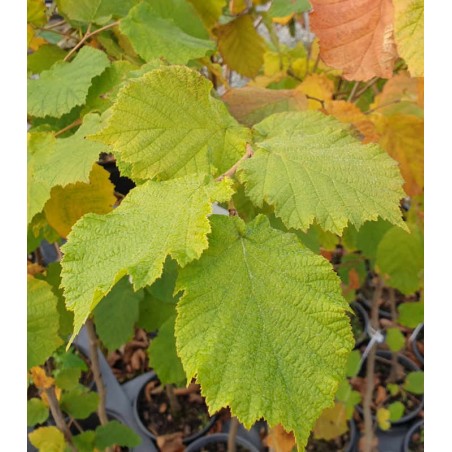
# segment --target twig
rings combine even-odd
[[[363,113],[366,114],[366,115],[371,113],[378,109],[394,104],[400,103],[402,101],[399,99],[391,101],[390,102],[384,103],[376,107],[365,112]]]
[[[67,61],[84,43],[85,42],[93,36],[103,31],[116,26],[119,25],[120,21],[116,21],[116,22],[111,23],[92,32],[90,31],[91,27],[91,24],[89,24],[87,31],[85,34],[75,47],[71,49],[71,50],[66,56],[63,61]]]
[[[353,102],[354,101],[360,97],[367,89],[375,84],[379,79],[378,77],[375,77],[369,81],[362,89],[356,92],[351,101]]]
[[[69,125],[58,131],[53,135],[56,137],[77,126],[81,124],[82,122],[82,120],[80,118],[78,119]]]
[[[173,417],[173,418],[177,418],[181,410],[181,406],[174,391],[174,386],[171,384],[166,384],[165,387],[166,394],[168,398],[170,407],[170,411]]]
[[[363,402],[364,422],[364,429],[363,442],[364,452],[373,452],[374,435],[372,413],[371,408],[375,383],[374,379],[376,352],[376,344],[374,344],[368,354],[366,368],[366,388]],[[376,286],[373,295],[371,309],[371,326],[374,330],[378,330],[379,323],[378,320],[378,314],[383,287],[383,283],[379,277],[377,277]]]
[[[353,98],[358,88],[360,82],[358,80],[354,85],[347,100],[349,103]]]
[[[58,399],[57,399],[54,385],[49,388],[44,389],[47,399],[49,403],[50,410],[57,426],[59,430],[63,433],[66,440],[72,450],[76,451],[72,441],[72,435],[66,423],[59,405]]]
[[[49,24],[44,28],[41,29],[45,30],[49,30],[53,28],[55,28],[61,25],[65,24],[66,21],[64,19],[59,21],[52,23],[54,24]]]
[[[244,155],[229,169],[224,173],[217,178],[216,181],[221,181],[226,177],[232,177],[235,173],[237,171],[238,167],[241,163],[247,159],[252,157],[254,153],[253,148],[252,150],[251,145],[247,144],[246,147],[246,151]]]
[[[88,319],[86,322],[86,327],[89,339],[89,349],[90,353],[91,367],[98,394],[99,394],[98,414],[101,425],[105,425],[108,423],[108,419],[105,407],[106,396],[106,392],[101,373],[98,354],[98,340],[95,329],[92,319]]]
[[[395,383],[398,379],[402,372],[401,366],[398,361],[399,353],[397,352],[392,352],[391,361],[391,369],[390,374],[388,378],[388,383]],[[392,320],[396,325],[398,317],[398,313],[396,307],[395,296],[393,288],[389,288],[389,301],[391,313]]]
[[[319,54],[318,54],[312,70],[311,73],[315,73],[317,70],[318,66],[320,62],[320,51]]]
[[[306,98],[309,99],[316,101],[320,103],[323,109],[325,108],[325,104],[324,100],[305,94]]]
[[[239,424],[238,419],[234,416],[235,417],[231,417],[230,425],[229,429],[227,447],[227,452],[236,452],[236,440],[238,429]]]

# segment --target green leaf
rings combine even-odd
[[[285,17],[290,15],[294,13],[300,13],[309,11],[311,9],[311,5],[308,0],[297,0],[293,1],[281,0],[273,0],[270,8],[268,14],[272,17]]]
[[[152,71],[137,80],[130,83],[120,91],[105,129],[92,138],[112,145],[120,166],[131,167],[129,177],[142,180],[152,178],[166,179],[193,173],[211,173],[218,176],[229,168],[245,153],[245,146],[250,137],[249,130],[239,125],[230,115],[222,102],[210,96],[212,84],[198,73],[185,67],[173,66]]]
[[[416,326],[424,321],[424,302],[405,302],[398,305],[398,310],[399,314],[398,321],[401,325],[411,328],[415,328]]]
[[[222,11],[226,4],[226,0],[211,0],[206,2],[205,0],[188,0],[195,8],[207,27],[210,28],[215,24],[221,15]]]
[[[48,70],[41,72],[39,79],[33,80],[28,80],[27,101],[29,115],[40,117],[49,116],[58,117],[65,113],[68,113],[73,107],[84,104],[92,79],[103,72],[110,64],[107,56],[104,52],[85,45],[78,53],[71,63],[58,61]]]
[[[264,62],[265,42],[261,35],[257,32],[254,26],[253,19],[250,15],[246,14],[238,17],[232,21],[224,25],[219,26],[216,30],[218,38],[218,48],[227,66],[231,69],[246,77],[253,78],[257,75]]]
[[[94,311],[94,317],[97,333],[104,345],[111,351],[118,348],[132,338],[134,333],[134,326],[138,319],[139,315],[139,306],[140,302],[143,297],[143,293],[134,291],[127,277],[123,277],[113,288],[108,294],[96,307]]]
[[[422,235],[416,230],[410,233],[394,227],[387,232],[379,244],[377,250],[376,263],[381,273],[387,276],[387,284],[397,289],[405,294],[411,294],[417,291],[422,285],[422,277],[424,260],[423,241]]]
[[[350,353],[346,366],[346,376],[349,377],[353,377],[357,375],[360,369],[361,365],[361,354],[359,350],[354,350]]]
[[[42,400],[38,398],[33,398],[27,401],[27,426],[31,427],[45,422],[48,418],[49,414],[49,410]]]
[[[27,369],[43,364],[50,356],[55,349],[63,343],[58,334],[59,324],[59,319],[57,309],[57,300],[50,287],[46,282],[33,278],[29,276],[27,280]]]
[[[38,74],[45,70],[49,69],[54,63],[64,58],[67,52],[62,49],[56,45],[49,44],[41,46],[37,51],[27,56],[27,70],[34,74]]]
[[[41,452],[65,452],[65,441],[63,433],[56,427],[51,426],[49,427],[41,427],[35,430],[28,435],[31,444],[37,448]]]
[[[378,246],[381,240],[384,236],[388,230],[392,228],[392,225],[388,222],[381,219],[377,221],[371,221],[367,222],[361,227],[357,233],[356,244],[358,249],[369,259],[375,261]]]
[[[392,396],[396,396],[400,391],[400,389],[398,385],[396,384],[388,383],[386,386],[387,389],[391,395]]]
[[[48,198],[50,197],[51,185],[48,181],[40,179],[37,175],[42,162],[46,160],[53,150],[55,139],[53,135],[45,133],[28,133],[27,139],[28,143],[27,156],[28,154],[27,163],[27,220],[29,224],[33,218],[37,213],[41,212]]]
[[[164,384],[174,384],[181,386],[185,384],[186,380],[186,376],[180,360],[177,354],[175,337],[174,333],[175,315],[172,315],[160,328],[157,337],[152,340],[148,350],[149,364],[155,371],[160,381]]]
[[[87,389],[83,387],[78,387],[62,394],[60,403],[61,409],[69,415],[76,419],[86,419],[91,414],[96,411],[99,401],[99,395],[95,392],[87,391]]]
[[[164,265],[162,276],[158,279],[150,286],[143,289],[143,297],[140,303],[138,326],[150,332],[152,332],[160,328],[167,319],[175,314],[175,305],[181,294],[173,295],[178,272],[177,264],[174,260],[167,258]]]
[[[405,345],[405,338],[401,331],[397,328],[388,328],[386,332],[386,342],[389,348],[392,352],[397,352],[401,350]]]
[[[224,179],[220,184],[201,176],[187,176],[182,178],[165,182],[149,181],[131,191],[118,208],[106,215],[87,214],[74,225],[67,242],[62,248],[64,255],[62,262],[62,283],[68,309],[73,310],[75,315],[73,338],[77,334],[85,320],[99,302],[125,274],[131,275],[135,291],[152,283],[161,275],[165,258],[170,255],[182,266],[199,257],[208,244],[206,235],[210,232],[210,224],[207,217],[212,211],[211,203],[215,201],[227,201],[231,195],[230,181]],[[115,237],[113,243],[110,237]]]
[[[379,216],[402,228],[406,228],[399,207],[399,201],[403,197],[402,180],[396,162],[375,144],[362,144],[345,130],[343,125],[335,119],[314,111],[273,114],[254,127],[257,135],[254,156],[240,164],[239,179],[246,184],[246,191],[251,200],[259,207],[265,202],[275,207],[275,213],[287,227],[306,231],[315,219],[323,229],[340,235],[349,222],[359,228],[366,220],[376,220]]]
[[[388,407],[388,409],[390,416],[389,418],[391,422],[395,422],[397,421],[403,416],[405,408],[403,404],[399,401],[398,401],[391,403]]]
[[[141,438],[131,429],[127,426],[115,420],[113,420],[104,425],[96,428],[95,447],[102,450],[113,445],[118,445],[124,447],[130,447],[130,448],[138,446],[141,442]]]
[[[338,389],[336,393],[336,399],[341,402],[345,404],[346,408],[346,413],[347,419],[351,419],[355,410],[355,406],[359,404],[362,398],[360,392],[353,390],[348,380],[344,379],[339,385]]]
[[[56,370],[54,374],[55,378],[55,382],[58,387],[64,390],[70,391],[78,386],[81,375],[81,368],[67,368],[65,369],[60,369]]]
[[[176,24],[171,18],[163,18],[157,13],[156,9],[146,2],[142,2],[129,11],[127,16],[120,22],[120,29],[130,40],[136,52],[144,59],[148,61],[158,58],[162,58],[172,63],[179,64],[186,64],[189,60],[203,57],[209,52],[213,52],[215,46],[213,42],[207,39],[201,39],[185,32],[180,28]]]
[[[260,215],[247,225],[238,217],[213,216],[209,247],[198,260],[180,271],[176,289],[185,291],[177,306],[176,335],[177,350],[189,381],[196,376],[211,413],[229,405],[233,414],[248,428],[262,416],[272,425],[279,423],[288,431],[294,431],[300,450],[305,446],[312,426],[325,407],[331,406],[339,383],[343,377],[348,356],[354,342],[347,314],[348,304],[341,296],[340,282],[329,263],[303,246],[294,235],[272,229],[266,217]],[[269,393],[272,397],[261,397]]]
[[[39,27],[43,25],[47,22],[46,10],[46,6],[44,0],[27,0],[27,22]]]
[[[404,383],[404,388],[405,390],[414,394],[420,395],[424,393],[424,371],[413,371],[408,374]]]
[[[94,114],[89,114],[84,117],[83,123],[74,135],[67,138],[56,140],[53,150],[47,154],[36,163],[35,178],[40,182],[52,187],[56,185],[66,186],[66,185],[77,182],[90,182],[89,177],[94,163],[98,160],[100,152],[108,152],[109,148],[103,144],[84,139],[88,134],[92,134],[99,130],[102,124],[100,115]]]
[[[77,452],[93,452],[95,446],[94,445],[96,433],[91,430],[89,430],[74,436],[72,439],[74,444],[77,449]]]
[[[126,15],[131,7],[139,0],[57,0],[58,12],[71,21],[77,23],[96,23],[100,25],[106,24],[111,17],[121,17]]]

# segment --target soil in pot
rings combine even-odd
[[[373,402],[371,407],[373,416],[376,416],[376,410],[382,407],[386,408],[394,402],[400,402],[405,406],[404,413],[399,420],[392,422],[393,425],[402,424],[415,417],[422,408],[423,404],[423,396],[413,394],[403,389],[403,384],[408,373],[419,369],[417,365],[406,357],[399,355],[398,360],[400,367],[401,373],[395,381],[390,381],[391,371],[391,352],[379,351],[377,354],[375,364],[375,386],[372,398]],[[362,366],[359,376],[351,380],[352,385],[355,390],[362,391],[365,387],[365,378],[366,360]],[[397,392],[391,393],[389,385],[397,385],[399,389]],[[362,414],[362,406],[358,404],[357,409]]]
[[[424,452],[424,427],[422,422],[421,424],[420,424],[416,426],[417,428],[413,431],[408,440],[407,448],[405,450],[408,452]]]
[[[212,423],[212,419],[209,414],[204,398],[200,394],[199,386],[193,383],[187,388],[175,388],[174,392],[179,403],[180,407],[179,413],[172,415],[170,403],[165,388],[158,379],[152,379],[142,388],[138,396],[136,408],[138,416],[143,424],[151,434],[155,437],[166,435],[178,432],[182,432],[184,441],[187,441],[201,432]]]

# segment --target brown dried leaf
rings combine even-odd
[[[45,370],[41,367],[37,366],[30,368],[30,371],[33,383],[38,389],[47,389],[53,386],[54,384],[54,380],[52,377],[48,377],[46,374]]]
[[[280,424],[279,424],[272,428],[271,428],[268,435],[265,439],[266,446],[272,448],[276,452],[291,452],[295,444],[295,439],[293,433],[287,433]]]
[[[392,74],[394,61],[398,58],[394,39],[393,6],[391,0],[322,0],[310,0],[314,10],[311,16],[312,31],[319,37],[321,59],[328,65],[334,68],[343,70],[343,77],[348,80],[356,80],[365,81],[375,77],[391,78]]]
[[[182,441],[183,436],[182,432],[177,432],[165,435],[157,436],[157,444],[161,452],[182,452],[185,448]]]

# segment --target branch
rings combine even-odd
[[[231,418],[229,430],[227,446],[227,452],[236,452],[236,440],[239,423],[237,418],[235,416]]]
[[[376,352],[376,344],[374,343],[367,357],[366,372],[366,380],[365,393],[363,403],[364,421],[363,450],[365,452],[371,452],[376,449],[373,448],[374,437],[373,422],[371,408],[375,383],[374,379]],[[383,283],[378,276],[372,300],[371,311],[371,326],[374,330],[378,330],[379,322],[379,309],[383,287]]]
[[[106,396],[106,392],[101,373],[98,355],[98,339],[96,334],[94,325],[92,319],[88,319],[86,322],[86,326],[89,339],[89,347],[91,364],[91,368],[99,396],[98,413],[99,419],[102,425],[108,424],[108,418],[106,412],[105,406]]]
[[[116,22],[111,23],[92,32],[90,31],[91,29],[91,22],[89,25],[87,31],[83,37],[74,48],[73,47],[69,53],[68,53],[64,59],[64,61],[67,61],[84,43],[85,42],[93,36],[103,31],[116,26],[119,25],[120,21],[116,21]]]
[[[81,124],[82,122],[83,121],[79,118],[69,125],[58,131],[53,135],[56,137],[77,126]]]
[[[225,177],[229,177],[230,178],[234,175],[238,168],[241,163],[247,159],[252,157],[254,154],[254,152],[250,144],[246,144],[246,151],[244,155],[229,169],[224,173],[217,178],[216,181],[222,181]]]
[[[378,109],[394,104],[400,103],[402,101],[399,99],[391,101],[390,102],[384,103],[376,107],[365,112],[366,115],[371,113],[377,110]]]

